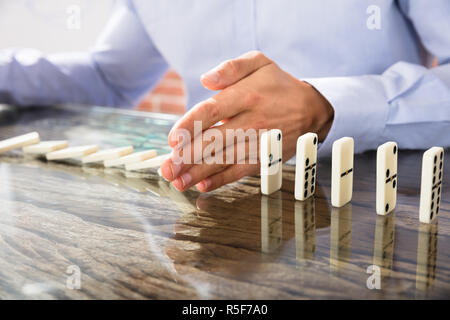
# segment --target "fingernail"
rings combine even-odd
[[[175,179],[172,183],[172,184],[178,191],[182,191],[183,189],[183,183],[181,179],[179,178]]]
[[[211,185],[211,180],[209,179],[205,179],[196,185],[197,189],[199,189],[199,191],[203,191],[208,189]]]
[[[181,170],[181,164],[176,164],[172,162],[171,167],[172,175],[172,179],[178,178],[177,177],[178,175]]]
[[[165,164],[160,167],[163,178],[167,181],[171,181],[169,180],[173,179],[171,175],[172,175],[172,171],[169,167],[169,165]]]
[[[181,175],[180,178],[181,179],[183,184],[183,188],[187,187],[191,182],[192,181],[192,177],[191,174],[187,173],[185,173]]]
[[[206,73],[202,75],[202,79],[205,79],[212,83],[218,83],[220,79],[218,72],[213,69],[214,70],[209,71]]]

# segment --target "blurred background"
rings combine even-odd
[[[34,48],[46,53],[50,53],[70,51],[83,51],[94,45],[97,37],[107,22],[114,4],[115,0],[0,0],[0,50],[11,47],[28,48]],[[134,109],[138,110],[179,114],[184,113],[186,101],[183,80],[171,69],[159,83]]]

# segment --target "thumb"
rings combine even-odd
[[[221,90],[239,81],[268,64],[272,63],[272,61],[259,51],[250,51],[234,59],[224,61],[216,67],[201,76],[201,81],[204,87],[211,90]]]

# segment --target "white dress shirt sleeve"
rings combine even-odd
[[[399,5],[402,11],[410,20],[426,50],[438,59],[439,67],[429,69],[423,66],[399,61],[380,75],[369,75],[349,77],[338,77],[303,79],[315,87],[330,102],[334,109],[334,120],[328,135],[319,148],[319,156],[330,156],[334,140],[348,135],[355,139],[355,153],[373,149],[384,142],[390,140],[396,141],[401,149],[423,149],[436,145],[446,147],[450,145],[450,15],[448,3],[437,4],[424,0],[401,1]],[[448,0],[437,0],[444,3]]]
[[[21,105],[45,105],[61,103],[76,103],[90,105],[97,105],[123,107],[133,107],[162,76],[169,66],[154,45],[142,24],[131,3],[127,1],[121,1],[116,6],[110,20],[94,48],[87,52],[44,55],[35,49],[13,49],[0,51],[0,103],[7,103]]]

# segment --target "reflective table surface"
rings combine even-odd
[[[282,190],[269,196],[261,196],[258,177],[250,177],[207,194],[202,194],[193,189],[183,193],[178,192],[154,172],[127,173],[120,169],[106,169],[99,166],[82,166],[75,162],[50,162],[25,156],[19,151],[0,154],[0,299],[319,299],[450,299],[450,160],[445,163],[441,211],[437,220],[429,225],[419,223],[419,200],[422,151],[399,151],[398,202],[394,212],[386,216],[378,216],[375,212],[375,182],[376,154],[371,152],[355,156],[354,194],[352,203],[338,209],[330,207],[330,180],[331,164],[329,159],[320,160],[317,169],[318,186],[314,197],[302,203],[294,199],[295,167],[284,165]],[[68,139],[73,145],[98,143],[101,147],[118,146],[131,143],[138,149],[154,147],[161,153],[169,151],[165,143],[167,134],[176,119],[166,115],[129,113],[102,108],[76,107],[51,107],[23,109],[7,108],[0,113],[0,140],[31,131],[38,131],[43,139]]]

